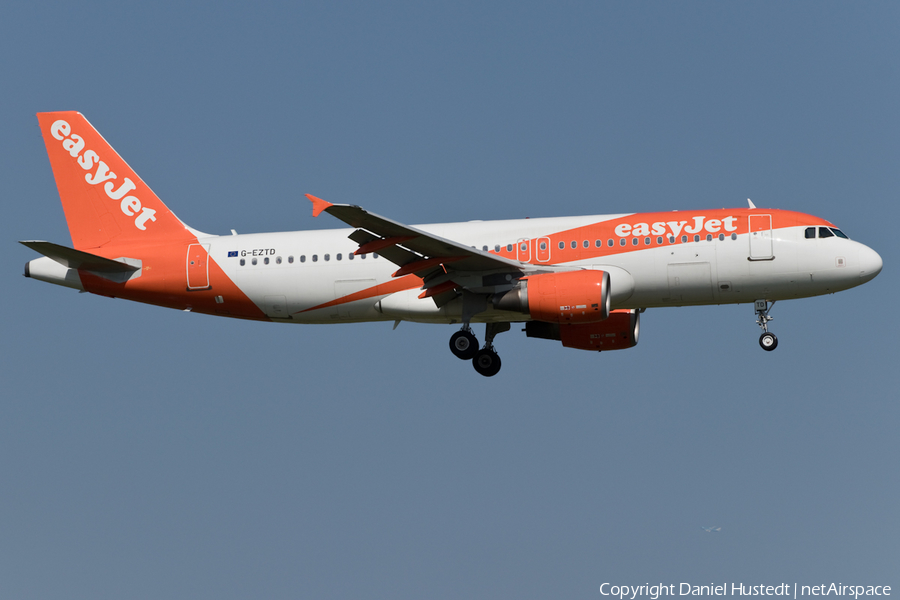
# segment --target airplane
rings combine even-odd
[[[20,242],[44,256],[27,262],[24,276],[94,294],[211,315],[283,323],[349,323],[381,321],[460,324],[450,339],[450,349],[458,359],[471,360],[477,373],[487,377],[498,374],[502,363],[494,345],[495,336],[522,322],[527,337],[559,341],[564,347],[592,351],[624,350],[638,344],[641,312],[652,307],[753,303],[762,349],[772,352],[779,342],[768,326],[775,301],[828,294],[858,286],[874,278],[882,270],[882,257],[822,218],[793,211],[757,208],[752,201],[740,208],[406,225],[350,204],[334,204],[307,193],[314,218],[324,212],[350,227],[341,229],[212,236],[186,225],[164,204],[80,113],[69,111],[37,114],[72,240],[72,247],[36,240]],[[486,324],[481,348],[471,327],[476,323]]]
[[[707,532],[716,532],[721,531],[721,527],[715,527],[711,526],[709,527],[701,526],[702,529]]]

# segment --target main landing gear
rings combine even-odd
[[[493,340],[496,335],[510,329],[510,323],[490,323],[486,325],[485,346],[479,350],[477,339],[467,323],[450,338],[450,348],[454,355],[463,360],[471,359],[473,366],[478,373],[486,377],[496,376],[501,367],[501,361],[493,346]]]
[[[478,341],[467,324],[460,330],[452,335],[449,342],[451,351],[456,357],[465,360],[472,359],[478,351]]]
[[[770,304],[767,300],[757,300],[755,303],[755,312],[757,316],[757,323],[763,331],[759,339],[759,343],[762,348],[767,351],[772,351],[777,347],[778,343],[777,337],[772,333],[768,332],[768,322],[774,319],[769,315],[769,311],[774,307],[775,301]]]

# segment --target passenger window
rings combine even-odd
[[[318,260],[318,255],[314,254],[313,256],[312,254],[312,262],[317,262]]]
[[[546,242],[541,242],[540,244],[540,248],[541,250],[545,250],[547,249],[547,245]]]
[[[723,241],[725,236],[723,235],[725,234],[720,233],[718,237],[719,241]]]
[[[602,240],[598,239],[596,240],[595,241],[595,247],[600,248],[602,247]]]
[[[807,227],[805,230],[805,238],[808,239],[812,239],[816,238],[816,228],[814,227]]]
[[[527,252],[528,248],[527,243],[522,243],[520,246],[520,251],[525,252]]]
[[[737,240],[737,235],[736,233],[732,233],[731,235],[731,239],[733,240]]]
[[[675,243],[675,237],[670,235],[668,239],[668,242],[671,243]]]
[[[687,243],[688,239],[689,238],[685,235],[684,234],[681,238],[681,242],[683,243]]]
[[[644,244],[646,245],[650,245],[651,241],[651,239],[650,237],[646,237],[644,240]]]
[[[240,266],[245,266],[246,262],[244,258],[240,259]]]
[[[513,246],[510,244],[508,244],[506,248],[507,250],[507,252],[512,252]]]
[[[264,264],[269,264],[270,260],[269,257],[265,257],[264,260]]]
[[[698,235],[694,235],[694,242],[699,242],[700,240],[700,236]]]
[[[712,236],[711,234],[707,234],[706,240],[708,241],[712,241]]]
[[[576,249],[577,247],[577,242],[574,240],[572,240],[570,245],[572,249]]]
[[[495,245],[494,251],[499,253],[501,248],[502,247],[498,244],[499,245]]]
[[[251,262],[253,266],[254,265],[257,265],[258,261],[257,258],[252,258]]]
[[[633,239],[632,237],[632,245],[637,246],[639,242],[638,238],[634,237]]]
[[[301,263],[305,263],[306,261],[306,257],[305,255],[301,255],[300,257],[300,261]]]
[[[282,259],[279,255],[277,258],[276,256],[276,264],[280,264],[282,263]]]
[[[559,249],[564,249],[565,247],[565,243],[562,241],[560,241],[558,245]]]
[[[367,254],[362,254],[361,253],[360,258],[364,260],[365,258],[366,260]]]
[[[657,239],[656,243],[659,245],[661,245],[663,243],[663,239],[660,235],[660,237],[657,237]]]
[[[379,256],[378,254],[373,252],[372,254],[373,258],[373,259],[377,259]]]
[[[588,240],[584,240],[582,246],[583,244],[583,248],[588,249],[590,245]]]
[[[355,254],[353,253],[348,253],[348,257],[347,255],[348,260],[354,260],[355,256]]]
[[[609,247],[613,247],[614,245],[614,241],[613,239],[609,239],[608,241],[608,245]]]
[[[825,227],[819,227],[819,238],[835,237],[834,236],[834,235],[829,228]]]
[[[620,246],[625,246],[626,244],[627,243],[625,238],[621,238],[620,241]]]
[[[323,258],[324,258],[325,261],[330,261],[330,254],[325,254]]]

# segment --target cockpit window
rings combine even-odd
[[[837,237],[845,239],[850,239],[842,231],[836,228],[831,228],[831,230]]]
[[[824,238],[833,237],[834,235],[829,228],[825,227],[819,227],[819,238]]]
[[[808,239],[814,239],[816,236],[816,228],[814,227],[807,227],[805,230],[805,238]]]

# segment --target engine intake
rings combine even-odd
[[[494,308],[528,314],[536,321],[563,324],[595,323],[607,319],[610,314],[610,290],[609,275],[606,271],[592,270],[581,270],[533,275],[523,278],[517,287],[493,301]]]

